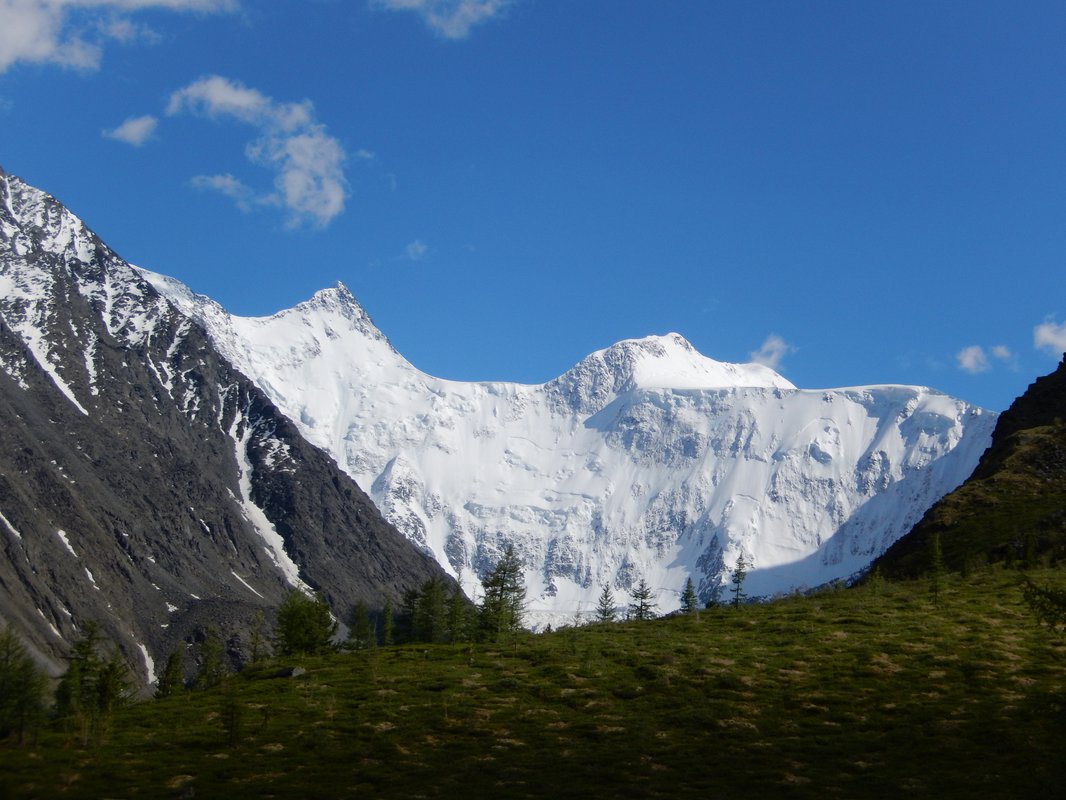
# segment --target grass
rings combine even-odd
[[[940,531],[944,562],[951,568],[962,571],[972,564],[1007,561],[1060,561],[1066,558],[1066,424],[1057,423],[1017,432],[986,452],[982,466],[960,487],[940,500],[911,533],[897,541],[877,562],[884,575],[893,578],[911,577],[924,573],[929,567],[929,538],[933,532]]]
[[[1020,573],[993,567],[964,579],[951,575],[935,606],[925,582],[880,583],[746,607],[701,612],[699,616],[563,630],[499,645],[418,645],[300,660],[307,673],[294,679],[273,677],[283,663],[258,664],[211,692],[192,692],[132,706],[115,719],[109,740],[86,749],[56,732],[43,733],[35,747],[0,749],[0,797],[547,797],[712,797],[741,794],[765,797],[1048,797],[1057,795],[1066,773],[1061,743],[1066,732],[1066,641],[1038,625],[1020,598]],[[1066,571],[1045,568],[1027,573],[1039,584],[1066,587]]]

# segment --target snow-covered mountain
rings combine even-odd
[[[602,584],[611,583],[620,602],[641,577],[656,590],[659,611],[676,609],[686,577],[692,576],[704,601],[720,593],[741,553],[752,566],[744,590],[766,596],[854,575],[911,527],[932,503],[966,479],[989,442],[996,415],[926,388],[890,385],[802,391],[765,366],[725,364],[704,357],[677,333],[625,341],[591,354],[557,379],[542,385],[450,382],[419,372],[396,351],[345,287],[339,284],[290,309],[265,318],[238,318],[173,279],[145,272],[154,287],[207,329],[216,347],[261,388],[311,441],[325,449],[372,497],[387,519],[457,576],[471,595],[508,543],[525,560],[530,616],[538,624],[590,617]]]
[[[442,574],[439,566],[383,520],[372,503],[323,450],[308,443],[262,392],[215,350],[201,326],[180,311],[53,198],[0,171],[0,623],[13,625],[41,660],[57,669],[68,646],[92,620],[122,648],[146,683],[168,653],[213,624],[226,637],[230,651],[240,651],[239,636],[252,628],[257,610],[269,616],[293,586],[321,591],[341,618],[360,600],[375,606]]]

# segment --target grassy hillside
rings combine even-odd
[[[932,537],[939,537],[944,562],[949,569],[966,570],[990,562],[1047,563],[1066,559],[1066,372],[1066,357],[1053,373],[1037,379],[998,420],[992,442],[972,476],[963,485],[933,506],[910,533],[896,542],[876,563],[881,573],[888,578],[915,577],[928,569]]]
[[[582,628],[520,638],[505,645],[410,646],[303,660],[306,675],[273,677],[284,663],[258,664],[218,689],[137,704],[116,717],[108,742],[85,748],[58,733],[44,733],[35,747],[0,749],[0,797],[690,797],[1050,797],[1059,793],[1066,773],[1061,744],[1066,733],[1066,641],[1038,625],[1020,597],[1020,572],[992,567],[964,579],[951,575],[935,606],[926,582],[871,582],[861,587],[754,606],[703,611],[700,616]],[[1029,573],[1038,583],[1066,588],[1066,571],[1043,569]]]

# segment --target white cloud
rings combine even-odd
[[[249,211],[255,198],[255,192],[249,187],[232,175],[228,174],[194,176],[190,181],[190,185],[197,189],[217,192],[233,200],[242,211]]]
[[[269,98],[257,90],[245,87],[241,84],[216,75],[204,78],[172,93],[166,112],[171,116],[187,112],[214,119],[229,116],[250,124],[261,125],[268,122],[277,107]]]
[[[345,154],[338,141],[325,133],[324,127],[316,124],[295,135],[279,135],[269,134],[248,146],[248,155],[252,160],[276,170],[275,187],[279,202],[290,211],[290,224],[297,225],[306,220],[323,227],[344,210],[347,183],[342,170]]]
[[[105,137],[121,141],[136,147],[140,147],[152,137],[158,125],[158,120],[154,116],[146,115],[128,119],[116,128],[102,132]]]
[[[297,103],[279,103],[255,89],[219,76],[209,76],[172,93],[167,109],[167,115],[189,113],[215,120],[230,118],[250,125],[258,130],[260,136],[246,146],[246,156],[254,163],[271,169],[275,175],[273,193],[259,197],[230,194],[223,183],[205,186],[227,194],[247,208],[252,202],[278,205],[288,210],[291,227],[307,222],[322,228],[343,211],[347,193],[347,183],[343,171],[346,154],[339,141],[327,133],[325,126],[316,120],[313,105],[307,100]]]
[[[1060,325],[1050,321],[1046,321],[1034,328],[1034,347],[1044,350],[1050,354],[1057,357],[1066,352],[1066,322]]]
[[[1007,361],[1011,360],[1013,358],[1013,354],[1007,346],[1003,345],[992,346],[991,351],[992,356],[1000,360]]]
[[[82,69],[97,69],[99,65],[104,45],[109,41],[128,42],[137,39],[152,39],[156,36],[151,30],[132,21],[129,14],[148,9],[163,9],[178,12],[197,12],[210,13],[234,10],[238,5],[237,0],[0,0],[0,74],[18,62],[49,64]]]
[[[782,338],[775,334],[769,334],[759,349],[749,354],[754,363],[761,364],[775,370],[779,369],[780,364],[785,356],[796,351],[796,348],[789,344]]]
[[[466,38],[472,28],[500,15],[511,4],[513,0],[371,0],[372,5],[383,9],[397,11],[412,11],[418,14],[433,31],[444,38],[455,40]]]
[[[963,349],[956,354],[958,368],[973,375],[990,370],[988,358],[983,348],[977,345],[973,345]]]
[[[407,245],[405,249],[405,257],[412,261],[420,261],[424,259],[429,250],[428,246],[419,240],[415,240]]]

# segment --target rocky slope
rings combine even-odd
[[[360,598],[377,604],[440,573],[439,567],[382,520],[372,502],[326,453],[306,442],[297,429],[256,386],[221,357],[199,324],[187,317],[53,198],[0,171],[0,553],[0,619],[17,627],[41,659],[55,666],[86,621],[96,619],[138,666],[145,680],[171,648],[208,623],[228,633],[246,631],[258,608],[270,611],[293,586],[322,592],[341,616]]]
[[[263,318],[238,318],[171,278],[145,273],[158,290],[207,329],[216,347],[263,390],[311,441],[326,449],[371,495],[386,517],[476,594],[479,579],[510,543],[525,562],[530,616],[535,623],[560,623],[591,615],[602,583],[611,583],[620,601],[642,576],[655,589],[659,611],[675,609],[686,578],[692,576],[704,601],[719,594],[740,554],[753,566],[746,588],[753,595],[770,595],[852,576],[914,525],[932,503],[968,476],[988,443],[995,415],[925,388],[894,385],[803,391],[764,366],[719,363],[702,355],[678,334],[625,341],[590,355],[557,379],[539,386],[446,381],[421,373],[396,352],[348,290],[339,284],[288,310]]]
[[[958,571],[992,562],[1021,562],[1047,559],[1060,560],[1066,556],[1066,356],[1054,372],[1038,379],[1000,416],[989,447],[969,480],[935,504],[912,531],[898,541],[877,563],[881,573],[888,577],[915,577],[929,567],[932,537],[938,534],[945,566]]]

